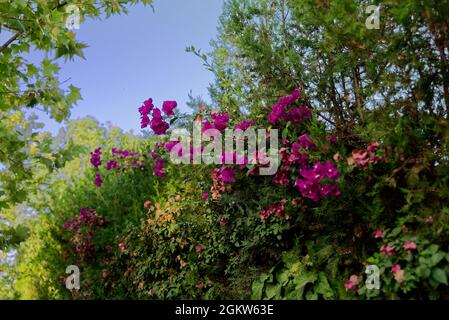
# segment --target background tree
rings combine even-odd
[[[255,116],[268,108],[278,92],[287,91],[294,87],[304,87],[308,105],[319,111],[323,120],[341,136],[348,135],[355,125],[364,125],[367,114],[376,110],[397,115],[422,111],[442,117],[448,117],[449,99],[449,74],[448,70],[449,48],[449,7],[447,1],[430,1],[408,0],[404,1],[286,0],[228,0],[220,20],[219,35],[214,44],[209,65],[217,76],[216,84],[211,87],[211,92],[216,101],[230,109],[250,112]],[[380,29],[368,29],[365,24],[369,14],[365,12],[369,5],[380,5]]]
[[[37,133],[42,127],[35,116],[28,116],[26,111],[36,109],[43,111],[60,123],[70,115],[70,109],[81,98],[80,89],[66,83],[58,77],[59,68],[57,63],[60,58],[71,59],[77,56],[83,58],[83,49],[87,46],[78,41],[74,32],[68,29],[67,24],[70,13],[68,9],[71,4],[79,8],[80,21],[90,18],[126,13],[127,5],[139,3],[150,4],[152,0],[105,0],[101,1],[85,0],[62,1],[58,0],[16,0],[12,1],[0,1],[0,25],[1,39],[5,39],[0,45],[0,192],[0,208],[23,201],[29,191],[28,181],[32,178],[32,167],[39,163],[45,164],[49,169],[60,168],[66,160],[71,158],[75,153],[67,149],[63,154],[52,144],[49,136]],[[27,55],[31,50],[41,52],[44,57],[39,65],[27,61]]]

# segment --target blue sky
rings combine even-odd
[[[77,58],[73,61],[61,62],[60,80],[70,79],[69,83],[81,88],[83,99],[72,110],[71,120],[91,114],[102,123],[109,121],[125,130],[140,132],[138,108],[145,99],[151,96],[158,106],[164,100],[176,100],[181,111],[188,111],[185,104],[190,89],[195,95],[201,95],[207,100],[207,86],[213,79],[213,75],[202,66],[202,61],[192,54],[184,52],[186,47],[192,45],[204,52],[210,51],[210,42],[216,35],[216,31],[224,0],[154,0],[154,13],[151,8],[140,5],[130,7],[128,15],[115,16],[102,20],[89,20],[82,24],[79,30],[75,30],[78,39],[90,46],[84,51],[86,60]],[[40,118],[46,125],[46,129],[55,133],[60,125],[39,113]]]

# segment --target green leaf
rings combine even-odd
[[[432,272],[432,278],[439,283],[441,283],[447,285],[448,285],[447,279],[447,275],[446,275],[445,271],[439,268],[434,268]]]
[[[446,255],[446,253],[440,251],[431,256],[431,266],[434,266],[438,264]]]
[[[266,287],[266,291],[265,289],[267,299],[279,298],[280,296],[281,291],[282,287],[281,284],[268,284]]]
[[[265,274],[261,274],[258,280],[254,281],[252,287],[252,299],[258,300],[262,299],[264,284],[265,286],[265,282],[270,276],[271,275],[267,273]]]

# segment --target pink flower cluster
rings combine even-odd
[[[230,167],[215,168],[212,173],[213,187],[212,185],[211,190],[212,198],[216,200],[220,198],[220,193],[230,189],[232,187],[229,185],[225,185],[225,183],[230,183],[235,182],[235,172],[233,167],[229,166]]]
[[[208,120],[204,120],[202,124],[202,132],[204,132],[209,129],[216,129],[222,132],[225,130],[228,124],[230,118],[228,113],[213,113],[212,112],[211,117],[213,121],[212,123]]]
[[[345,282],[344,284],[344,288],[347,290],[353,290],[358,291],[358,286],[359,280],[357,275],[351,275],[350,279]]]
[[[392,244],[383,244],[380,249],[380,252],[388,256],[392,256],[397,253],[396,252],[396,245]],[[413,253],[411,252],[417,249],[417,245],[414,241],[406,240],[405,240],[403,244],[403,249],[405,253]],[[374,234],[375,239],[384,237],[384,232],[381,228],[377,228]]]
[[[220,177],[222,181],[226,183],[230,183],[235,182],[235,173],[233,167],[225,167],[220,170]]]
[[[98,148],[94,150],[94,152],[89,153],[91,154],[90,163],[96,168],[97,168],[102,164],[101,155],[101,147],[98,147]]]
[[[321,185],[321,183],[324,178],[328,178],[334,181],[338,179],[340,175],[338,170],[335,167],[332,162],[327,162],[323,164],[321,162],[317,162],[311,169],[300,169],[300,175],[305,179],[296,179],[294,186],[297,187],[303,196],[311,199],[317,202],[319,201],[321,197],[337,196],[341,194],[337,186],[329,183],[325,183]]]
[[[106,165],[106,170],[109,171],[120,168],[120,163],[124,161],[124,165],[125,164],[132,167],[136,167],[143,168],[144,164],[138,157],[142,154],[135,152],[131,152],[127,150],[119,150],[113,147],[111,151],[112,155],[112,159],[109,160]],[[94,166],[97,171],[95,175],[94,182],[97,187],[101,187],[103,183],[103,178],[101,174],[98,170],[102,163],[101,154],[101,149],[100,147],[91,152],[91,156],[90,163]]]
[[[403,282],[405,277],[405,271],[403,270],[399,264],[394,264],[391,269],[391,271],[395,280],[399,283]]]
[[[164,161],[161,157],[157,158],[155,163],[154,172],[155,176],[159,177],[163,177],[165,174],[164,165]]]
[[[169,124],[163,119],[162,115],[161,110],[153,105],[153,101],[150,97],[150,99],[146,100],[143,104],[138,110],[141,115],[141,129],[145,128],[149,125],[150,127],[156,135],[160,135],[165,134],[169,127]],[[162,111],[168,116],[174,116],[174,110],[177,106],[176,101],[163,101]],[[150,114],[151,113],[152,117],[150,120]]]
[[[375,154],[380,144],[377,142],[371,142],[368,146],[366,150],[359,150],[357,149],[352,151],[352,156],[347,159],[348,163],[348,165],[353,166],[351,165],[356,165],[366,169],[370,163],[372,164],[376,164],[381,159]]]
[[[286,96],[279,99],[276,104],[272,106],[272,112],[267,116],[268,120],[271,124],[275,124],[280,121],[291,121],[294,125],[306,120],[310,119],[312,115],[310,109],[306,106],[294,107],[287,110],[285,109],[296,102],[300,99],[300,89],[294,89],[291,95]]]
[[[98,170],[99,166],[102,164],[101,155],[101,147],[99,147],[89,154],[91,154],[90,163]],[[98,171],[95,176],[94,182],[97,187],[101,187],[101,186],[103,182],[101,175]]]
[[[104,218],[100,216],[92,209],[81,208],[79,216],[73,218],[69,220],[64,223],[64,229],[70,230],[74,233],[70,241],[74,247],[77,255],[80,259],[84,259],[93,256],[95,248],[93,241],[95,235],[99,228],[103,226],[106,223]]]
[[[279,219],[284,218],[289,219],[289,215],[285,213],[285,207],[286,201],[282,201],[279,203],[271,205],[266,209],[261,209],[259,213],[260,218],[264,221],[268,219],[272,216],[273,216]]]
[[[95,178],[94,182],[97,187],[101,187],[103,183],[103,180],[101,174],[97,172],[95,176]]]
[[[247,130],[250,126],[253,126],[257,124],[253,121],[251,121],[245,120],[240,123],[235,125],[234,129],[239,129],[243,131]]]

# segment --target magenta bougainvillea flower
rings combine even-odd
[[[228,167],[221,169],[220,174],[221,180],[226,183],[230,183],[235,182],[235,173],[233,168],[231,167]]]
[[[142,129],[150,126],[153,131],[156,135],[160,135],[165,134],[169,127],[169,125],[162,117],[160,109],[154,107],[152,99],[146,100],[142,106],[138,110],[141,115],[141,127]],[[169,116],[175,115],[174,114],[173,110],[177,105],[176,101],[165,101],[163,104],[163,112]],[[151,117],[150,119],[150,113],[152,113]]]
[[[285,109],[285,107],[280,105],[274,105],[273,104],[271,113],[268,116],[268,120],[271,124],[275,124],[281,119],[284,117]]]
[[[202,124],[202,132],[203,134],[206,130],[213,129],[214,129],[214,125],[209,121],[208,120],[204,120]]]
[[[141,127],[142,129],[147,127],[150,123],[150,119],[148,115],[149,114],[142,114],[141,119]]]
[[[320,162],[316,163],[314,167],[314,170],[321,173],[321,175],[325,176],[332,180],[337,180],[340,176],[340,174],[338,170],[337,170],[332,162],[329,161],[323,164]]]
[[[306,149],[312,149],[316,148],[316,146],[311,137],[309,134],[302,134],[298,139],[299,146]]]
[[[118,164],[116,160],[111,160],[107,163],[106,170],[108,170],[109,171],[118,167]]]
[[[300,89],[294,89],[291,95],[286,96],[279,99],[276,104],[271,107],[271,113],[266,117],[271,124],[275,124],[279,121],[290,121],[295,124],[296,124],[304,120],[310,119],[311,115],[310,109],[305,106],[302,106],[298,108],[294,107],[287,111],[286,108],[294,103],[300,99]]]
[[[309,180],[305,180],[297,179],[295,182],[294,186],[298,188],[303,196],[311,199],[317,203],[320,199],[320,194],[319,185]]]
[[[96,168],[97,168],[102,164],[101,155],[101,147],[98,148],[94,150],[95,151],[90,153],[91,155],[90,163]]]
[[[140,154],[136,152],[130,152],[129,150],[125,149],[126,150],[121,150],[114,148],[112,148],[111,152],[113,156],[114,156],[118,155],[120,159],[123,159],[128,157],[132,157],[139,156]]]
[[[168,116],[173,116],[174,114],[173,110],[177,107],[177,102],[175,101],[164,101],[162,107],[162,111]]]
[[[150,119],[148,115],[153,109],[154,107],[153,102],[151,98],[147,99],[149,100],[144,101],[143,105],[138,109],[138,110],[141,115],[141,127],[142,129],[147,127],[150,123]]]
[[[316,184],[320,183],[324,176],[323,172],[320,171],[322,170],[317,170],[317,168],[313,168],[311,169],[302,169],[300,170],[300,174],[303,178],[307,179],[310,183]]]
[[[213,113],[212,112],[211,117],[214,121],[213,124],[214,128],[215,128],[221,132],[225,130],[227,126],[229,119],[230,118],[228,113]]]
[[[397,248],[393,245],[389,245],[385,244],[380,248],[380,252],[388,256],[391,256],[395,254],[395,249]]]
[[[327,183],[320,186],[319,191],[319,195],[323,197],[335,196],[339,196],[340,194],[340,192],[337,186],[336,185],[332,185],[328,183]]]
[[[165,175],[164,164],[164,160],[161,158],[157,158],[155,164],[154,172],[155,176],[162,177]]]
[[[239,129],[243,131],[247,130],[250,126],[253,126],[257,124],[253,121],[250,121],[246,120],[240,123],[235,125],[235,128],[236,130]]]
[[[160,135],[165,134],[169,127],[169,124],[163,120],[160,109],[154,107],[152,115],[153,117],[150,123],[150,126],[153,131],[156,135]]]
[[[294,124],[298,124],[303,121],[310,119],[312,115],[311,110],[306,106],[303,106],[299,107],[291,108],[284,116],[284,120],[286,121],[290,121]]]
[[[144,101],[143,105],[138,109],[139,113],[142,115],[147,115],[151,112],[154,107],[153,102],[151,98],[147,99],[149,100]]]
[[[100,173],[96,173],[95,180],[95,184],[97,187],[101,187],[103,182],[102,177]]]
[[[315,201],[319,201],[321,197],[338,196],[340,195],[340,191],[336,185],[331,184],[327,183],[320,185],[324,178],[328,178],[331,180],[337,180],[340,176],[339,172],[335,167],[331,161],[325,163],[317,162],[313,168],[306,169],[304,168],[299,170],[301,176],[305,179],[297,179],[295,182],[294,187],[297,187],[303,196],[311,199]]]
[[[285,186],[290,184],[290,180],[288,176],[288,171],[286,170],[279,170],[275,175],[272,180],[273,183],[276,184]]]
[[[202,199],[207,200],[209,198],[209,194],[207,193],[203,193],[201,196]]]

